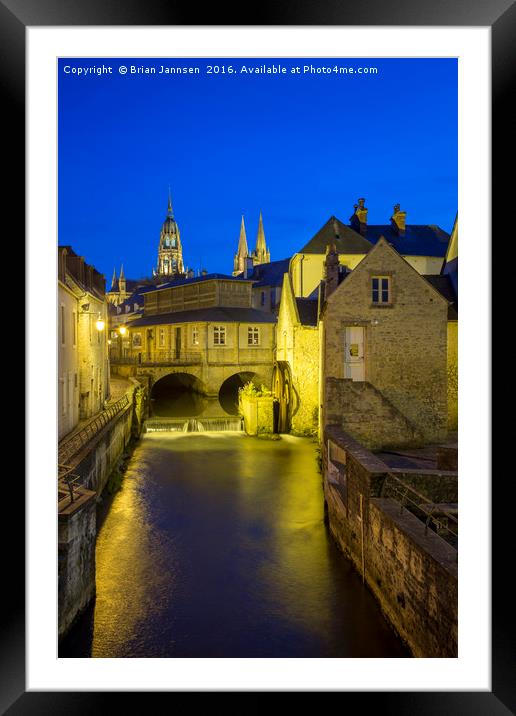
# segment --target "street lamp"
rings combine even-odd
[[[127,334],[127,327],[123,325],[119,327],[118,332],[119,355],[119,359],[122,360],[123,356],[123,340],[124,336]]]

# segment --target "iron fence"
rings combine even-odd
[[[59,464],[64,465],[85,445],[89,442],[117,415],[129,405],[129,398],[125,394],[123,397],[100,413],[83,428],[75,433],[68,439],[65,438],[59,446],[58,453]]]
[[[83,478],[79,475],[73,472],[73,467],[60,463],[58,466],[58,508],[65,503],[65,506],[73,503],[79,494],[79,489],[83,483]]]
[[[458,541],[458,518],[451,510],[451,506],[440,503],[436,503],[393,474],[388,472],[382,491],[382,497],[392,497],[400,506],[400,514],[406,509],[419,519],[425,523],[425,535],[429,528],[435,533],[457,549]]]

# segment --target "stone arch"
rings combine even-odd
[[[277,426],[277,432],[282,433],[288,433],[291,429],[291,424],[294,393],[292,385],[292,375],[289,363],[285,361],[279,361],[274,365],[272,393],[278,402]]]
[[[150,390],[151,412],[154,416],[165,417],[194,417],[201,414],[207,405],[207,393],[205,384],[194,374],[183,371],[171,371],[154,379]]]
[[[226,413],[233,415],[238,415],[238,390],[251,380],[259,390],[261,386],[261,379],[259,375],[253,371],[241,371],[231,375],[223,381],[219,389],[219,403]]]

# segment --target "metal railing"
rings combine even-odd
[[[75,433],[69,438],[64,438],[58,449],[58,457],[60,465],[65,465],[80,449],[94,438],[112,419],[129,405],[129,398],[125,394],[123,397],[93,418],[86,426]]]
[[[83,483],[83,478],[79,475],[73,473],[73,467],[63,464],[58,464],[58,508],[66,500],[68,504],[72,504],[79,495],[79,489]]]
[[[441,503],[436,503],[391,473],[388,473],[382,491],[382,497],[391,497],[400,504],[400,514],[406,509],[419,519],[425,523],[425,536],[429,528],[448,543],[457,548],[458,536],[458,518]]]
[[[192,364],[202,364],[202,354],[199,352],[186,352],[166,351],[155,351],[151,353],[143,352],[120,357],[116,354],[110,356],[110,360],[111,364],[123,364],[149,366],[157,365]]]

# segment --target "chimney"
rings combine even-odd
[[[207,270],[203,268],[201,271],[201,275],[204,276],[208,275],[207,274]]]
[[[244,278],[248,278],[253,272],[254,265],[253,262],[253,258],[249,256],[248,255],[245,259],[244,272]]]
[[[357,204],[354,205],[355,212],[350,218],[350,223],[352,228],[363,236],[365,237],[367,232],[367,216],[368,210],[365,206],[365,198],[360,198]]]
[[[188,280],[194,278],[195,274],[193,269],[189,269],[187,273]]]
[[[391,218],[391,224],[393,229],[397,235],[401,237],[405,236],[406,226],[406,211],[400,211],[400,205],[399,203],[394,206],[394,210],[393,215]]]
[[[339,280],[339,258],[335,243],[327,245],[325,262],[324,267],[324,276],[326,284],[325,291],[325,300],[329,297],[338,286]]]

